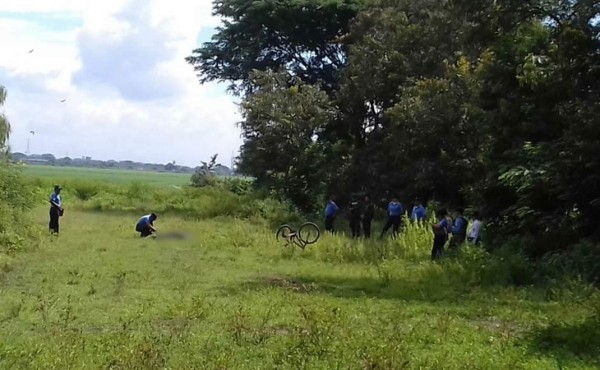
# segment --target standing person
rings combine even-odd
[[[446,218],[447,234],[448,236],[451,235],[452,229],[454,222],[452,216],[449,214],[447,214],[445,218]]]
[[[49,213],[50,219],[49,223],[49,227],[51,234],[59,234],[59,218],[63,215],[64,209],[63,210],[60,194],[62,188],[58,185],[54,185],[54,191],[50,197],[50,204],[51,204]]]
[[[447,241],[448,229],[447,211],[444,209],[440,209],[438,216],[438,223],[433,224],[432,227],[434,235],[434,239],[433,244],[431,255],[431,260],[434,261],[440,258],[443,252],[444,247]]]
[[[387,208],[388,212],[388,219],[381,233],[380,238],[383,238],[384,234],[388,231],[390,227],[393,227],[393,234],[392,232],[393,237],[396,237],[400,228],[401,224],[401,219],[404,209],[401,203],[399,202],[397,197],[393,197]]]
[[[335,202],[334,202],[332,197],[329,197],[328,200],[327,204],[325,208],[325,230],[334,233],[334,221],[336,216],[339,209],[339,208]]]
[[[364,235],[367,239],[371,237],[371,227],[372,221],[374,217],[374,205],[369,195],[366,195],[364,201],[364,212],[362,218],[362,223]]]
[[[471,243],[476,244],[474,245],[479,246],[481,241],[481,237],[480,235],[482,224],[481,220],[479,218],[479,213],[475,212],[473,215],[474,218],[469,235],[467,240]]]
[[[425,219],[426,215],[426,209],[418,199],[416,200],[415,201],[415,205],[413,208],[411,216],[411,221],[414,222],[421,222]]]
[[[456,212],[454,221],[452,225],[451,234],[452,232],[452,238],[449,245],[450,248],[456,248],[463,244],[466,238],[468,223],[467,219],[463,215],[465,210],[459,207]]]
[[[156,232],[156,230],[153,225],[154,221],[157,219],[157,215],[154,213],[150,213],[152,214],[142,216],[138,221],[135,228],[136,232],[140,232],[140,237],[144,238],[151,235]]]
[[[360,232],[361,212],[359,202],[354,199],[350,204],[349,210],[350,226],[351,231],[352,235],[352,238],[360,238]]]

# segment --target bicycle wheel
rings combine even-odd
[[[306,245],[313,244],[319,239],[320,235],[320,230],[316,224],[309,222],[303,224],[300,228],[299,233],[299,237]]]
[[[276,238],[278,241],[281,240],[288,240],[293,233],[294,232],[292,228],[288,225],[282,225],[277,229],[276,234]]]

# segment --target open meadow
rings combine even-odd
[[[118,184],[127,184],[135,181],[158,185],[171,185],[180,186],[189,185],[191,174],[179,173],[154,172],[119,169],[86,168],[80,167],[66,167],[33,165],[23,165],[23,171],[24,175],[29,177],[50,180],[58,184],[66,178],[90,181],[103,181]]]
[[[66,210],[59,238],[46,234],[48,208],[44,204],[44,190],[39,190],[39,205],[31,211],[32,224],[39,225],[39,243],[23,251],[0,254],[0,368],[5,369],[486,369],[597,369],[600,365],[600,295],[596,289],[578,281],[535,286],[533,276],[518,255],[492,259],[480,248],[467,248],[434,264],[429,261],[431,237],[428,227],[410,226],[398,240],[353,241],[344,235],[325,236],[306,250],[282,245],[273,238],[276,225],[289,220],[300,221],[281,205],[222,189],[168,189],[140,188],[140,184],[92,186],[85,181],[79,190],[65,187],[64,202]],[[158,238],[141,240],[133,230],[137,218],[147,211],[159,209]]]

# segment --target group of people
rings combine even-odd
[[[452,217],[444,208],[437,212],[438,220],[432,224],[434,239],[431,255],[432,261],[440,258],[446,245],[449,241],[449,248],[455,248],[467,241],[476,245],[480,245],[481,239],[480,235],[482,224],[477,213],[473,215],[473,220],[468,237],[467,232],[469,221],[465,218],[463,209],[457,209]],[[365,238],[371,238],[371,227],[375,214],[375,204],[367,194],[361,202],[354,200],[350,203],[348,212],[351,232],[353,238],[359,238],[361,234],[361,228]],[[392,197],[387,206],[387,220],[380,234],[381,239],[391,228],[393,237],[397,236],[402,226],[402,217],[405,213],[405,209],[396,196]],[[59,234],[59,219],[64,213],[60,193],[62,188],[58,185],[54,185],[54,191],[50,197],[50,216],[49,229],[52,234]],[[154,224],[158,217],[154,212],[141,217],[136,223],[135,230],[143,238],[154,235],[156,231]],[[335,232],[334,225],[336,217],[340,214],[340,209],[333,199],[329,197],[325,210],[325,229],[330,232]],[[410,215],[410,222],[424,222],[427,216],[427,210],[420,201],[416,200]]]
[[[464,215],[464,210],[459,208],[451,215],[443,208],[437,212],[438,221],[432,224],[434,239],[431,255],[432,260],[438,260],[441,256],[445,245],[449,242],[449,248],[455,248],[467,241],[476,245],[480,245],[481,239],[480,233],[482,224],[478,214],[474,214],[472,225],[467,237],[467,230],[469,222]],[[351,201],[348,208],[348,214],[350,230],[353,238],[359,238],[361,234],[361,228],[365,238],[371,238],[371,227],[375,211],[375,205],[367,194],[362,202],[355,200]],[[405,213],[405,209],[396,196],[392,197],[387,206],[387,220],[381,231],[380,239],[391,229],[393,238],[397,236],[402,226],[402,217]],[[340,212],[340,208],[330,196],[325,207],[325,231],[335,233],[334,222]],[[424,222],[427,216],[427,210],[419,200],[415,200],[410,216],[410,222]]]
[[[62,189],[60,185],[55,185],[54,190],[50,197],[50,220],[49,225],[50,233],[54,235],[59,235],[59,218],[64,215],[64,209],[62,205],[62,201],[60,195]],[[138,220],[135,227],[135,231],[140,233],[140,237],[144,238],[150,236],[155,235],[156,229],[154,226],[154,221],[158,218],[154,212],[143,216]]]
[[[431,226],[434,234],[434,240],[431,253],[431,259],[436,260],[440,258],[443,252],[446,243],[448,243],[449,248],[454,249],[462,245],[466,241],[475,245],[480,245],[481,241],[481,233],[482,223],[477,212],[473,213],[473,220],[467,236],[467,230],[469,222],[464,215],[464,209],[459,208],[454,212],[453,217],[448,213],[446,209],[440,209],[438,217],[438,221]]]

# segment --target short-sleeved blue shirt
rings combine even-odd
[[[150,215],[146,215],[142,217],[141,217],[138,222],[136,226],[147,226],[152,225],[152,222],[150,220]]]
[[[467,221],[462,217],[458,217],[454,222],[454,224],[452,228],[452,234],[459,235],[466,232],[467,226]]]
[[[325,216],[328,217],[334,217],[338,210],[338,207],[335,202],[331,201],[329,201],[325,209]]]
[[[414,207],[412,212],[411,219],[413,221],[419,221],[423,220],[426,216],[426,209],[421,205],[419,205]]]
[[[51,202],[57,204],[60,208],[62,205],[60,195],[55,192],[51,194],[50,200]]]
[[[444,232],[444,234],[439,236],[436,236],[436,238],[440,237],[447,238],[448,221],[446,217],[444,217],[439,221],[438,225]]]
[[[403,212],[403,207],[401,203],[392,201],[388,205],[388,212],[389,216],[401,216]]]

